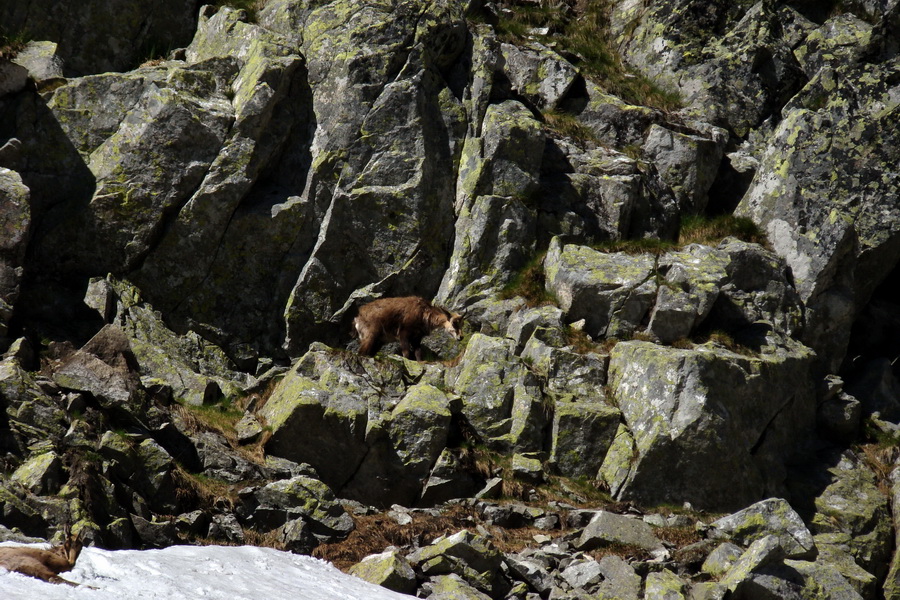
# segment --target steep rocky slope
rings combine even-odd
[[[430,531],[381,539],[396,549],[354,567],[362,576],[429,597],[583,598],[616,592],[621,597],[898,597],[897,531],[900,383],[896,380],[900,187],[900,5],[894,0],[831,3],[679,1],[492,5],[448,0],[395,2],[270,0],[250,10],[169,1],[136,16],[130,3],[92,2],[89,10],[0,7],[0,22],[48,39],[8,45],[0,62],[0,420],[0,524],[47,537],[67,521],[105,547],[163,546],[182,541],[254,542],[341,557],[341,543],[382,551],[353,536],[386,520],[414,530],[424,518]],[[425,340],[431,360],[418,364],[391,353],[361,358],[348,332],[357,308],[374,298],[418,294],[466,315],[465,337],[460,343],[435,334]],[[134,49],[163,38],[170,51],[163,59]],[[505,548],[510,529],[538,532]],[[614,50],[606,68],[597,49]]]

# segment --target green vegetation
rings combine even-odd
[[[509,299],[519,296],[523,297],[529,307],[534,307],[546,305],[556,305],[557,301],[553,294],[546,290],[546,281],[543,266],[543,262],[546,252],[542,252],[531,259],[527,264],[500,293],[500,299]]]
[[[764,246],[768,243],[765,234],[750,218],[731,215],[724,215],[710,219],[701,215],[689,215],[682,218],[679,236],[679,245],[685,245],[693,243],[708,244],[717,243],[726,237],[735,237],[745,242],[759,244]]]
[[[708,245],[715,245],[727,237],[734,237],[742,241],[767,246],[768,241],[764,232],[749,218],[726,215],[711,218],[703,215],[687,215],[682,217],[677,241],[650,238],[613,240],[598,244],[592,247],[603,252],[622,252],[632,254],[640,254],[649,253],[659,255],[693,243]]]
[[[199,406],[189,405],[181,405],[178,409],[178,413],[187,428],[192,431],[198,432],[207,431],[220,434],[225,438],[231,448],[238,452],[249,461],[261,464],[265,463],[264,452],[264,446],[271,433],[271,429],[265,426],[263,436],[253,444],[241,444],[238,439],[236,429],[236,424],[244,415],[244,408],[253,396],[235,400],[227,399],[215,404]],[[259,406],[264,404],[272,390],[267,390],[262,395],[256,394]]]
[[[581,329],[576,329],[567,325],[565,329],[567,344],[571,347],[574,352],[581,354],[586,354],[592,352],[600,352],[601,348],[591,340],[590,336]]]
[[[678,248],[678,244],[672,241],[655,238],[640,238],[638,239],[629,239],[611,240],[594,245],[593,248],[599,251],[612,253],[619,252],[631,254],[654,254],[659,255]]]
[[[189,405],[184,406],[186,413],[193,417],[193,424],[200,430],[213,431],[227,436],[234,433],[235,425],[243,415],[243,411],[228,399],[216,404],[199,406]]]
[[[583,124],[572,114],[557,110],[550,109],[543,111],[544,122],[549,129],[565,137],[581,142],[592,142],[599,143],[599,139],[591,128]]]
[[[746,356],[752,357],[760,355],[758,351],[739,342],[729,333],[722,330],[714,330],[706,334],[699,334],[694,343],[701,344],[710,343],[724,348],[732,352]]]
[[[28,36],[24,33],[10,34],[0,31],[0,60],[12,60],[21,51],[22,51],[30,40]]]
[[[519,3],[514,0],[504,0],[500,5],[500,16],[496,28],[501,39],[511,43],[521,43],[531,36],[539,41],[546,42],[568,57],[573,57],[582,74],[602,87],[607,91],[635,105],[644,105],[666,110],[673,110],[681,107],[682,101],[677,95],[664,90],[642,75],[628,68],[610,43],[609,24],[609,6],[606,0],[568,4],[564,2],[531,4]]]

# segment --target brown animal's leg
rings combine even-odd
[[[410,337],[410,346],[414,349],[414,353],[415,357],[418,362],[422,362],[422,356],[423,352],[421,344],[422,338],[418,336]]]
[[[359,350],[359,354],[366,356],[374,356],[377,351],[377,337],[371,336],[361,341]]]
[[[53,575],[48,581],[52,583],[59,584],[64,584],[69,585],[75,587],[79,586],[79,584],[65,579],[57,575]]]
[[[406,337],[399,337],[398,340],[400,344],[402,354],[404,358],[409,359],[410,357],[410,349],[411,351],[410,340]]]
[[[55,572],[38,560],[28,560],[28,562],[13,570],[18,572],[44,581],[56,583],[56,580],[62,580],[62,578]]]

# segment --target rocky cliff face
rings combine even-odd
[[[46,39],[4,51],[0,68],[0,445],[6,472],[0,478],[1,522],[39,536],[70,520],[105,546],[164,545],[182,539],[244,540],[268,531],[281,546],[301,552],[347,537],[354,523],[335,498],[365,506],[428,506],[497,489],[536,501],[561,488],[569,503],[598,504],[571,486],[586,481],[604,491],[608,510],[580,517],[478,505],[485,522],[562,528],[566,548],[499,558],[468,537],[380,558],[404,587],[440,599],[470,588],[472,596],[581,598],[614,580],[644,596],[812,597],[897,596],[897,561],[892,562],[891,482],[900,417],[900,384],[895,375],[900,308],[894,298],[900,254],[900,5],[892,0],[831,3],[682,1],[561,4],[548,12],[530,4],[270,0],[250,10],[169,1],[138,15],[110,1],[48,13],[35,4],[0,8],[3,25]],[[425,339],[432,361],[358,357],[348,331],[357,308],[374,298],[415,294],[466,314],[466,336],[459,344],[435,334]],[[701,510],[778,512],[748,535],[747,513],[702,529],[708,539],[684,551],[670,540],[618,538],[621,502],[646,508],[687,503]],[[611,545],[641,546],[645,554],[614,564],[574,553]],[[182,47],[144,64],[136,49],[156,40]],[[614,49],[616,72],[603,76],[594,57],[599,47]],[[656,88],[646,95],[616,87],[615,77]],[[803,533],[800,551],[785,537],[784,528]]]

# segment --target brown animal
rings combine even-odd
[[[414,352],[416,360],[421,361],[422,350],[420,345],[423,338],[435,329],[443,329],[457,340],[461,338],[462,316],[433,305],[421,297],[413,296],[378,299],[360,307],[358,315],[353,322],[353,334],[359,337],[360,343],[359,354],[373,356],[385,342],[399,341],[404,358],[410,358],[410,350]]]
[[[66,530],[66,540],[62,545],[54,546],[49,549],[42,549],[31,547],[0,547],[0,567],[52,583],[63,583],[74,586],[78,585],[59,576],[59,573],[71,570],[74,566],[83,546],[83,541]]]

